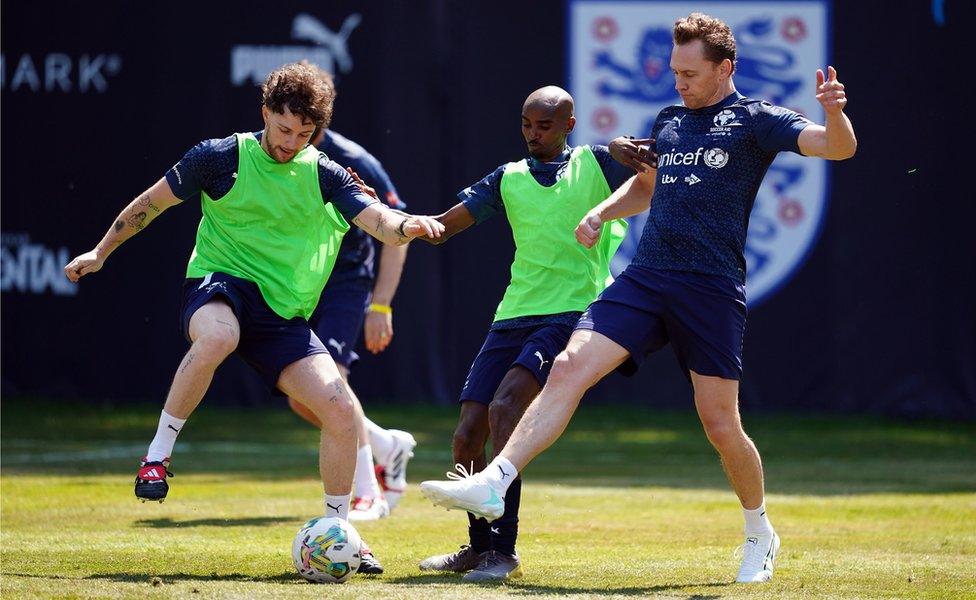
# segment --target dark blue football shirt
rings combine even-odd
[[[743,96],[735,92],[717,104],[694,110],[681,106],[667,107],[659,113],[652,130],[658,156],[657,180],[648,218],[632,264],[659,269],[694,272],[726,276],[741,284],[745,284],[746,266],[744,253],[749,216],[765,173],[779,151],[799,152],[798,136],[811,122],[796,112]]]
[[[476,183],[461,191],[458,195],[459,199],[479,223],[497,214],[505,212],[501,191],[501,182],[506,165],[502,165]],[[563,177],[573,148],[568,146],[561,155],[551,162],[541,162],[531,157],[527,158],[530,172],[536,181],[544,187],[550,187]],[[575,325],[581,313],[577,312],[568,312],[549,315],[519,317],[493,322],[490,330],[504,330],[548,324]],[[635,174],[633,170],[615,161],[611,156],[607,146],[593,145],[591,149],[611,190],[614,191]]]
[[[323,140],[317,147],[331,159],[343,167],[350,167],[362,178],[365,183],[374,188],[380,200],[391,208],[404,211],[407,205],[401,201],[394,186],[379,160],[365,150],[362,146],[331,130],[326,130]],[[371,289],[375,276],[375,244],[372,236],[359,228],[353,227],[346,233],[341,244],[335,266],[327,284],[333,286],[340,283],[358,282]]]

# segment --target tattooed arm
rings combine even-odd
[[[182,201],[174,195],[166,178],[162,178],[123,209],[107,232],[93,250],[80,255],[63,268],[69,280],[76,282],[84,275],[100,270],[108,256],[125,241],[146,227],[154,218],[167,209]]]
[[[383,243],[398,246],[408,243],[413,239],[420,236],[435,238],[439,237],[444,230],[444,226],[433,217],[409,215],[405,213],[391,209],[378,202],[365,207],[353,220],[354,224]]]

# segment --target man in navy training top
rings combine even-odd
[[[378,274],[374,271],[375,248],[371,237],[358,228],[352,228],[343,237],[336,261],[318,305],[309,322],[332,356],[355,407],[359,443],[354,481],[354,497],[349,515],[349,520],[373,520],[385,517],[395,508],[406,488],[406,467],[416,443],[412,435],[404,431],[382,428],[366,417],[358,397],[348,384],[349,369],[360,359],[354,349],[362,327],[366,348],[374,354],[384,351],[392,340],[393,332],[391,303],[400,280],[408,246],[382,245]],[[391,208],[402,211],[406,208],[381,163],[361,146],[329,129],[321,129],[311,143],[335,162],[352,171],[374,189],[379,199]],[[322,425],[312,412],[295,399],[289,398],[291,409],[320,429]],[[330,89],[335,90],[332,75],[304,60],[303,63],[315,70]]]
[[[460,413],[452,444],[454,463],[479,471],[486,465],[485,444],[489,436],[496,452],[503,447],[525,409],[546,382],[554,357],[563,350],[582,311],[605,286],[612,249],[591,259],[602,267],[589,275],[588,252],[574,252],[578,247],[569,228],[557,241],[541,232],[561,221],[574,223],[632,176],[633,170],[614,161],[607,146],[569,147],[566,142],[575,125],[573,98],[563,89],[549,85],[530,94],[522,107],[521,128],[527,147],[525,167],[538,187],[538,204],[553,203],[554,214],[529,209],[537,200],[525,196],[524,188],[503,184],[507,169],[523,163],[504,164],[457,195],[459,203],[439,217],[446,229],[437,244],[466,228],[500,214],[510,220],[517,247],[511,282],[482,347],[472,364],[459,397]],[[469,543],[456,552],[428,557],[419,564],[422,571],[468,572],[463,579],[472,582],[518,578],[522,572],[516,546],[521,478],[507,490],[503,516],[491,524],[469,511]],[[547,259],[536,257],[530,242],[520,235],[545,239],[547,244],[567,243],[568,249],[555,245],[551,251],[565,257],[562,273],[579,280],[600,279],[585,287],[593,292],[568,308],[559,289],[573,286],[550,285],[542,276],[520,278],[518,255],[525,255],[530,264],[556,269]],[[503,309],[519,289],[532,297],[531,306],[540,310]],[[586,179],[598,180],[598,195]],[[562,305],[560,311],[543,310]]]
[[[693,385],[695,404],[707,436],[720,455],[723,467],[743,507],[745,522],[744,554],[737,582],[762,582],[771,579],[780,542],[765,513],[763,469],[756,447],[743,430],[738,409],[738,385],[746,313],[744,248],[749,214],[766,170],[779,150],[839,161],[853,156],[857,145],[852,125],[843,112],[847,99],[833,67],[817,72],[816,96],[827,116],[824,127],[792,111],[738,95],[732,82],[737,48],[727,24],[698,12],[675,22],[671,66],[683,104],[663,109],[650,134],[656,140],[657,168],[640,173],[581,220],[575,234],[582,245],[594,244],[604,221],[636,214],[651,207],[634,261],[583,314],[565,351],[557,358],[544,389],[528,409],[503,450],[484,471],[462,481],[422,483],[421,490],[439,504],[480,512],[495,518],[503,513],[507,483],[562,434],[585,391],[614,369],[632,373],[645,357],[670,342],[681,366]]]

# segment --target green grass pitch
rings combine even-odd
[[[387,569],[384,575],[327,587],[304,583],[291,568],[290,543],[301,522],[322,512],[321,487],[316,475],[317,434],[283,408],[228,410],[202,405],[186,427],[176,447],[170,496],[164,504],[136,502],[131,488],[137,462],[154,432],[159,407],[90,407],[4,399],[0,426],[0,595],[4,598],[488,598],[492,597],[833,598],[976,598],[976,427],[972,424],[890,421],[877,418],[746,414],[743,419],[765,458],[768,512],[784,543],[773,582],[756,587],[733,584],[742,525],[739,507],[693,413],[614,407],[583,407],[562,439],[525,472],[519,546],[526,577],[505,585],[475,586],[460,583],[460,577],[420,573],[416,563],[429,554],[451,551],[466,540],[466,517],[429,506],[414,488],[422,478],[440,478],[451,463],[449,445],[456,408],[366,406],[375,422],[412,431],[420,443],[407,473],[412,487],[390,519],[357,525]]]

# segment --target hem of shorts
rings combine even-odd
[[[713,372],[719,369],[699,369],[689,364],[686,369],[689,380],[691,372],[693,371],[698,375],[710,377],[716,377],[728,380],[741,381],[742,377],[742,371],[740,368],[734,377],[728,377],[728,373],[721,373]],[[705,371],[713,371],[711,372],[703,372]]]
[[[518,361],[514,361],[509,368],[509,372],[514,366],[519,366],[527,370],[534,378],[537,382],[541,388],[545,386],[546,380],[541,379],[541,375],[530,366]]]
[[[627,359],[616,368],[618,370],[623,366],[627,365],[628,361],[632,362],[634,367],[633,371],[627,370],[631,375],[637,371],[643,362],[643,354],[638,354],[635,348],[623,343],[610,333],[588,324],[580,323],[573,330],[588,330],[603,335],[627,351],[629,355]]]
[[[491,400],[485,401],[471,397],[460,396],[457,402],[458,406],[464,402],[472,402],[486,406],[490,405]]]
[[[331,352],[328,353],[332,356],[334,362],[338,365],[340,365],[349,370],[356,364],[362,359],[358,355],[347,363],[336,359],[336,357],[331,355]]]
[[[645,264],[632,262],[627,266],[648,270],[666,271],[684,273],[691,273],[701,275],[717,276],[724,277],[732,281],[738,285],[746,285],[745,278],[730,274],[726,272],[702,269]]]
[[[495,320],[490,326],[489,330],[494,331],[522,329],[547,325],[559,325],[573,327],[578,320],[583,311],[565,311],[546,315],[526,315]],[[578,316],[573,319],[567,319],[565,323],[556,320],[548,321],[546,319],[569,313],[574,313]],[[511,322],[517,319],[540,319],[535,323],[530,323],[526,325],[512,325]]]

